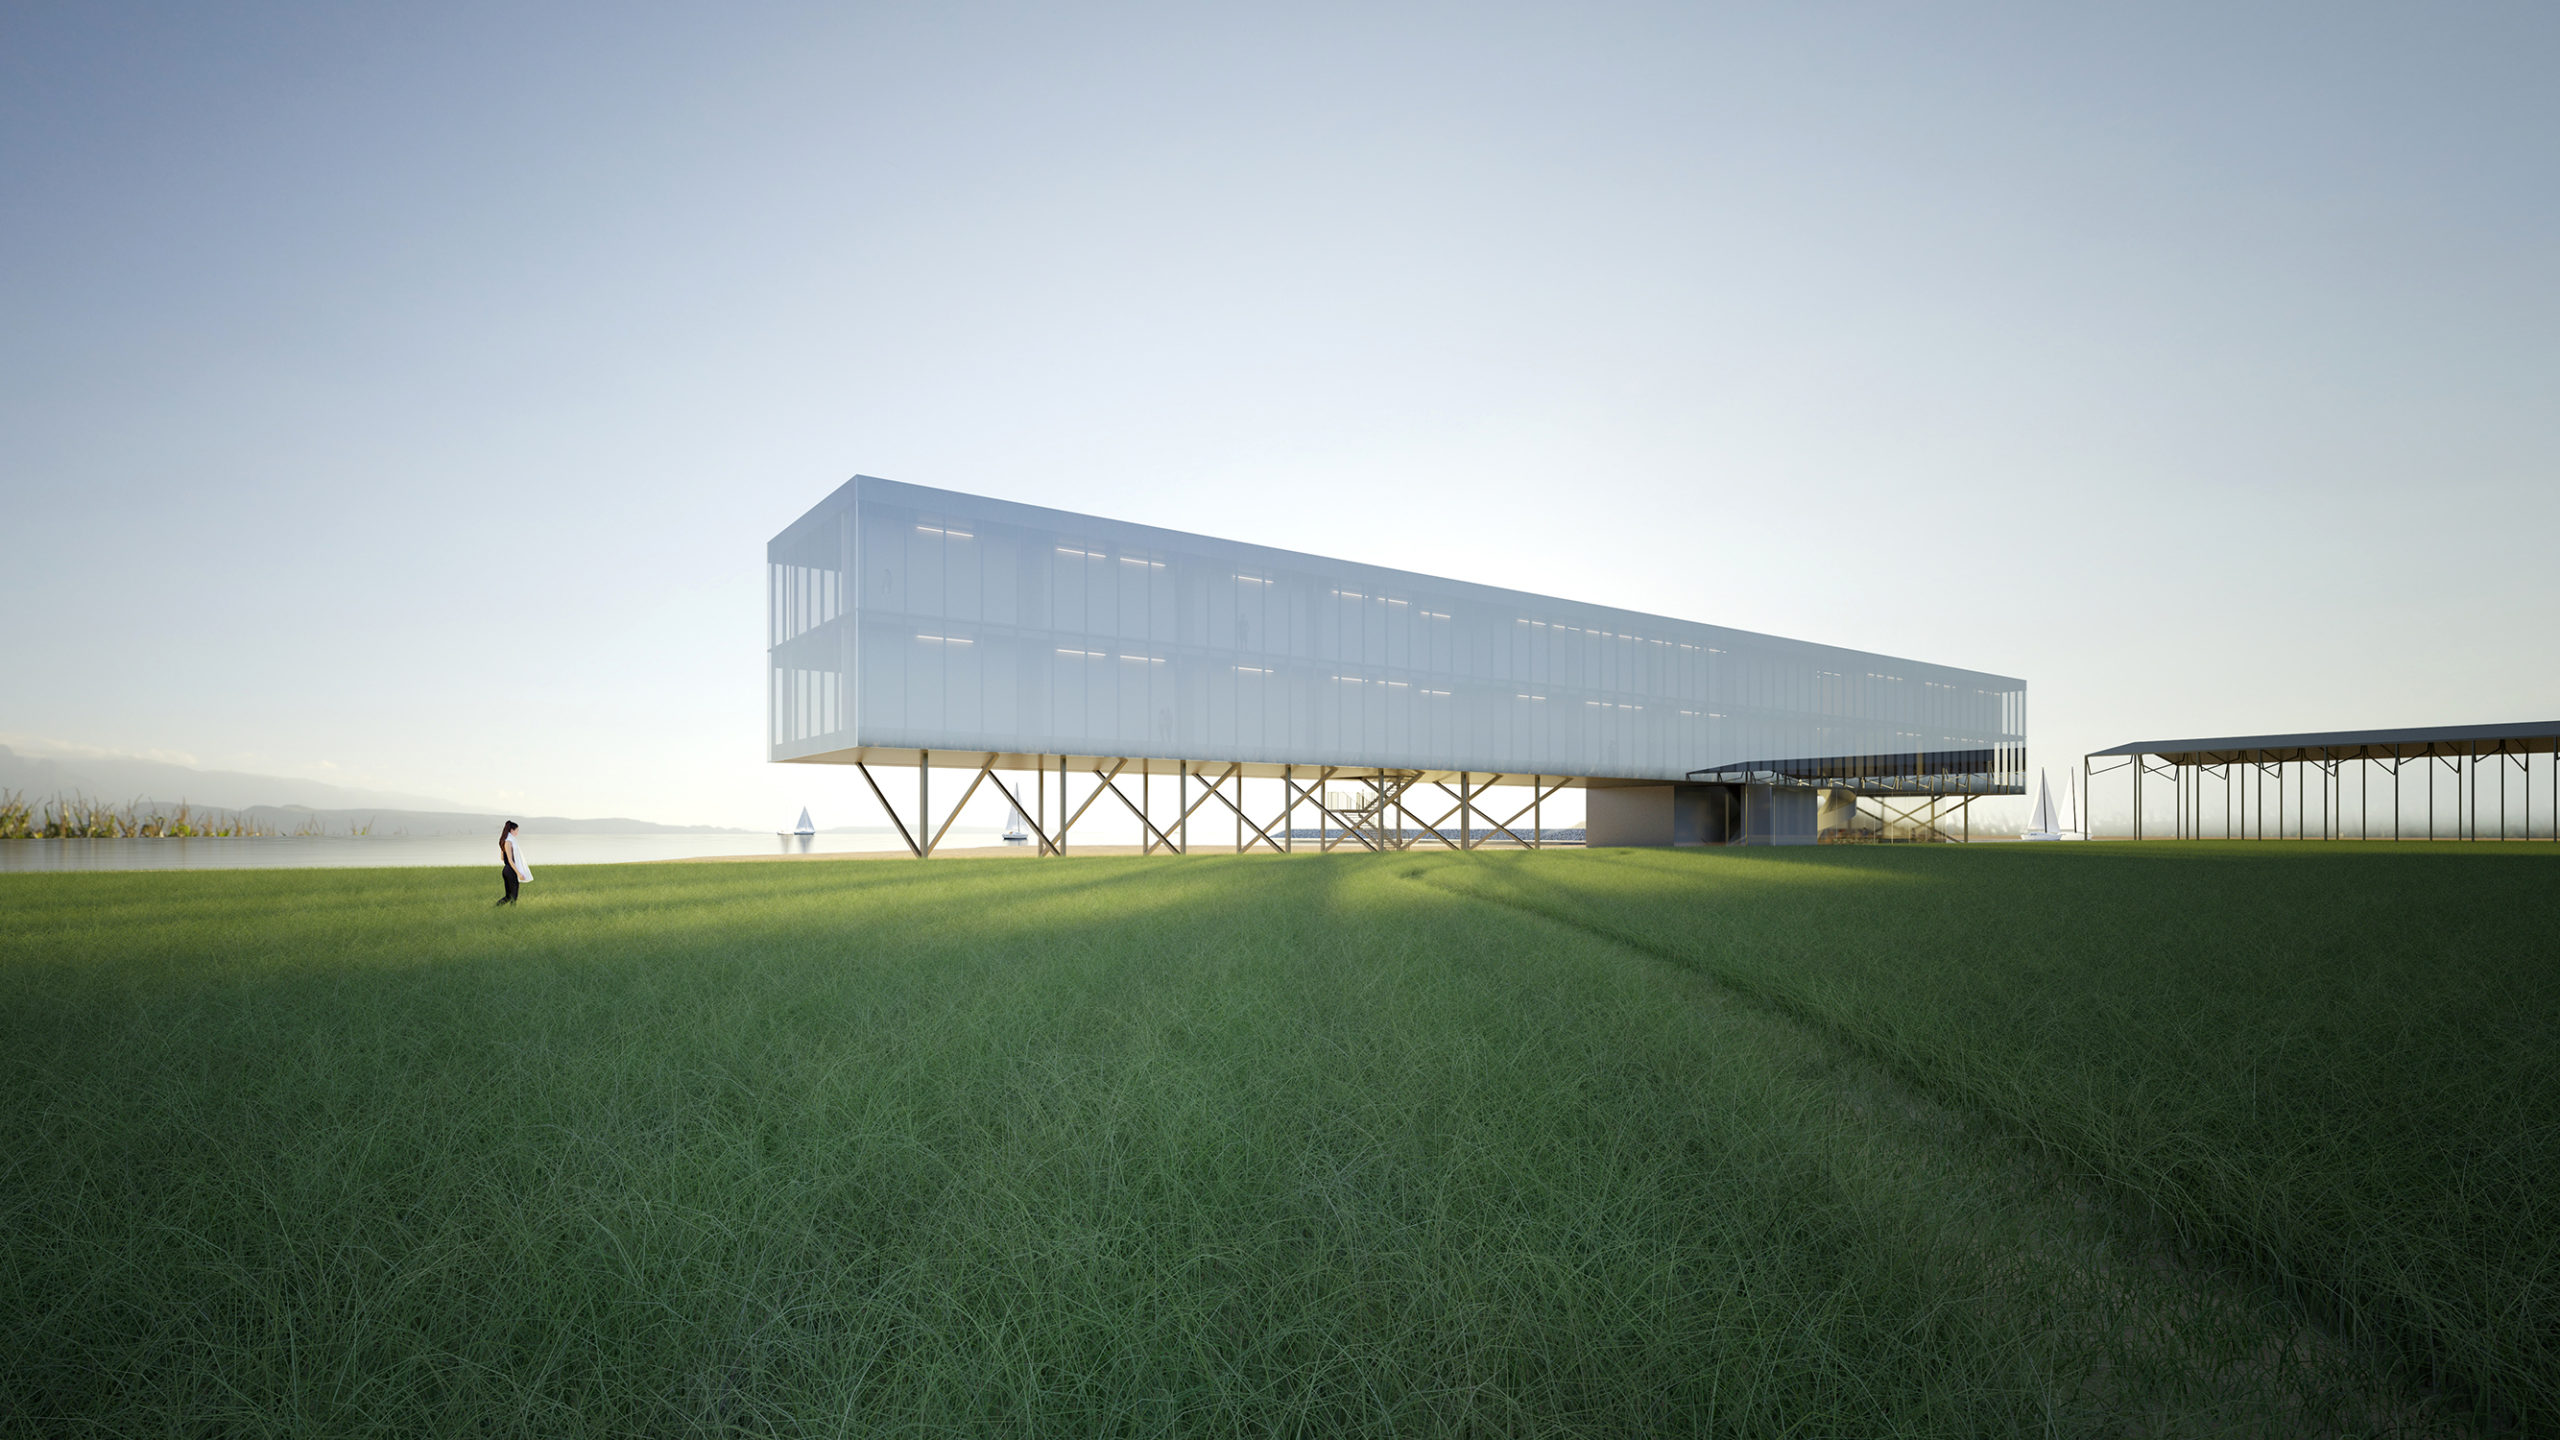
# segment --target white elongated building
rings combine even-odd
[[[1452,843],[1474,843],[1476,801],[1491,784],[1584,788],[1591,844],[1811,840],[1824,795],[1960,796],[2019,792],[2024,769],[2025,683],[2015,679],[858,475],[770,541],[770,758],[780,762],[857,764],[878,793],[872,767],[950,765],[1036,777],[1042,848],[1064,841],[1068,781],[1122,789],[1111,777],[1177,777],[1184,807],[1193,787],[1278,777],[1290,814],[1278,837],[1219,792],[1236,821],[1279,849],[1301,815],[1367,844],[1402,843],[1419,827]],[[1455,839],[1406,801],[1433,790],[1458,799]],[[919,822],[908,843],[925,854],[928,774],[919,778]],[[1177,845],[1174,831],[1140,815],[1151,844]],[[1324,802],[1349,785],[1365,798],[1350,809]],[[1045,795],[1052,772],[1062,793],[1054,816]]]

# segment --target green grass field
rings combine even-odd
[[[2461,1434],[2560,1427],[2560,858],[2546,848],[2266,844],[688,865],[547,870],[512,912],[478,869],[0,876],[0,1434],[366,1434]]]

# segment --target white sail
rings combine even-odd
[[[2025,839],[2056,839],[2053,802],[2045,773],[2040,769],[2037,801],[2028,823]]]
[[[808,836],[816,833],[809,811],[804,807],[792,832],[794,835]]]
[[[1002,837],[1005,843],[1014,845],[1027,844],[1030,838],[1028,820],[1018,804],[1011,801],[1008,796],[1008,820]]]
[[[2078,777],[2076,768],[2066,772],[2066,784],[2059,811],[2057,833],[2066,838],[2086,838],[2078,811]]]

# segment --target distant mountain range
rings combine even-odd
[[[311,832],[335,835],[362,834],[378,837],[424,837],[485,834],[494,837],[506,820],[514,819],[527,831],[537,834],[730,834],[751,833],[730,827],[668,825],[620,817],[580,818],[446,811],[421,811],[380,808],[319,808],[263,805],[236,808],[238,813],[279,834]]]
[[[76,795],[121,806],[138,801],[141,808],[171,809],[180,804],[235,812],[277,832],[427,836],[494,833],[506,819],[516,819],[531,831],[565,834],[705,834],[748,833],[728,827],[666,825],[628,818],[540,817],[473,812],[440,798],[335,786],[321,782],[212,770],[128,757],[32,757],[0,745],[0,791],[18,791],[34,803]]]

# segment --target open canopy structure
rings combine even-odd
[[[2222,837],[2269,838],[2319,838],[2346,838],[2347,766],[2356,766],[2354,838],[2378,838],[2372,781],[2378,775],[2388,779],[2389,839],[2419,830],[2405,818],[2403,772],[2417,765],[2425,776],[2424,838],[2439,838],[2439,779],[2449,776],[2453,809],[2450,839],[2533,838],[2534,756],[2544,756],[2550,801],[2545,825],[2560,819],[2560,721],[2140,741],[2090,754],[2084,786],[2102,774],[2131,771],[2135,839],[2144,835],[2143,780],[2147,775],[2168,780],[2176,816],[2171,833],[2180,838],[2213,834],[2210,781],[2221,781]],[[2521,813],[2510,819],[2510,781]],[[2292,791],[2292,830],[2287,829],[2287,789]]]

